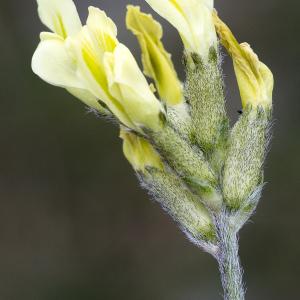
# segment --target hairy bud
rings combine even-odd
[[[204,63],[200,56],[195,55],[187,57],[186,64],[187,79],[185,87],[186,98],[191,107],[192,131],[192,137],[204,152],[204,153],[209,155],[220,146],[220,142],[227,138],[229,123],[225,108],[222,73],[219,67],[219,61],[220,59],[215,49],[212,48],[209,63]]]
[[[222,202],[222,198],[219,191],[217,177],[201,150],[191,145],[187,140],[183,138],[170,127],[167,125],[159,132],[154,132],[150,133],[153,143],[161,155],[179,176],[183,178],[186,183],[197,193],[199,194],[202,201],[209,207],[214,210],[220,209]]]
[[[237,209],[244,203],[262,182],[262,169],[269,140],[270,112],[260,108],[254,109],[248,106],[233,129],[230,137],[229,144],[228,155],[224,166],[222,187],[225,201],[230,208]]]
[[[157,170],[159,169],[148,168],[148,176],[140,176],[141,181],[144,186],[173,218],[192,241],[198,244],[202,241],[209,242],[213,242],[215,237],[215,232],[212,218],[209,212],[200,201],[198,197],[190,192],[188,189],[180,180],[176,175],[170,172],[164,172]]]

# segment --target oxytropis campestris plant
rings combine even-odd
[[[37,0],[40,19],[52,32],[41,32],[40,41],[32,60],[32,69],[37,75],[50,84],[64,88],[97,113],[115,119],[120,128],[124,154],[133,167],[141,184],[151,195],[172,217],[192,242],[216,258],[219,265],[224,291],[224,300],[241,300],[245,298],[238,249],[238,232],[251,216],[256,208],[263,188],[263,166],[269,139],[269,131],[272,113],[273,75],[246,43],[239,44],[228,27],[223,23],[216,13],[213,0],[145,0],[155,11],[170,22],[179,32],[185,48],[183,56],[186,79],[185,84],[179,81],[169,53],[162,44],[163,28],[151,15],[141,12],[139,7],[128,6],[126,21],[127,27],[138,39],[142,53],[143,73],[128,48],[117,39],[117,28],[113,21],[101,9],[90,7],[86,25],[82,25],[75,6],[72,0]],[[242,115],[231,129],[225,107],[224,89],[219,48],[220,42],[232,58],[241,97]],[[147,82],[145,75],[152,83]]]

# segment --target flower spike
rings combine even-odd
[[[141,49],[144,74],[129,49],[117,39],[117,26],[103,10],[90,6],[86,25],[82,25],[75,6],[72,0],[37,0],[40,19],[51,30],[40,34],[40,42],[32,58],[32,69],[37,75],[50,84],[64,88],[94,110],[114,118],[120,128],[124,155],[132,166],[141,184],[179,226],[190,241],[212,255],[218,261],[224,293],[224,300],[245,300],[243,273],[238,254],[238,234],[243,225],[248,221],[257,207],[264,184],[263,168],[270,137],[269,133],[272,117],[272,96],[274,81],[272,73],[258,58],[247,43],[239,44],[228,27],[219,18],[214,10],[214,0],[145,0],[149,5],[176,28],[185,46],[184,59],[186,78],[184,85],[180,82],[169,54],[162,44],[163,31],[161,26],[151,15],[143,13],[138,6],[127,6],[126,26],[137,38]],[[226,109],[221,55],[219,54],[217,34],[232,58],[244,109],[232,129]],[[154,81],[149,84],[145,76]],[[157,98],[156,91],[161,100]]]

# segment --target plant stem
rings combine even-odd
[[[224,292],[224,300],[245,300],[245,294],[243,282],[243,271],[241,266],[238,252],[239,250],[238,238],[236,230],[231,226],[229,221],[229,217],[226,213],[222,213],[222,216],[218,222],[218,227],[219,249],[218,257],[219,269],[221,274],[222,284]]]

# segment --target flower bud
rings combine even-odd
[[[255,109],[248,106],[244,111],[232,130],[228,143],[227,155],[223,170],[222,187],[225,203],[232,209],[239,209],[245,205],[245,203],[249,203],[249,199],[255,194],[263,182],[263,166],[266,154],[266,150],[270,139],[269,133],[270,125],[270,113],[261,108]]]
[[[183,96],[182,85],[179,80],[171,59],[171,55],[166,51],[161,41],[163,35],[163,31],[161,25],[153,19],[151,15],[145,14],[140,11],[140,8],[129,5],[127,13],[126,22],[128,28],[137,36],[142,52],[142,60],[145,74],[154,80],[160,96],[162,100],[166,102],[169,105],[175,105],[183,102]]]
[[[214,14],[214,22],[222,43],[232,58],[242,101],[244,109],[248,104],[254,107],[261,106],[265,108],[272,108],[272,95],[274,83],[273,75],[269,68],[265,64],[260,61],[258,57],[251,48],[249,44],[245,43],[239,44],[228,27],[218,16],[216,12]]]
[[[191,241],[197,245],[205,248],[206,250],[215,252],[216,248],[214,244],[216,236],[216,233],[212,217],[209,210],[202,204],[199,198],[188,189],[186,187],[178,177],[172,172],[162,171],[155,169],[149,169],[149,176],[139,176],[143,186],[147,188],[156,201],[161,204],[164,209],[176,222]]]

